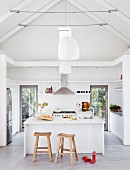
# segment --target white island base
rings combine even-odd
[[[28,154],[33,154],[34,147],[35,141],[34,132],[52,132],[51,139],[52,152],[56,154],[57,146],[57,134],[60,133],[75,134],[75,139],[78,153],[93,153],[91,152],[95,151],[98,153],[102,153],[104,156],[104,124],[105,122],[101,119],[97,117],[93,119],[83,119],[73,120],[62,118],[56,118],[52,121],[49,121],[41,120],[35,117],[30,117],[24,124],[25,129],[24,134],[24,157]],[[39,146],[47,146],[47,139],[44,137],[40,137],[39,142]],[[65,147],[66,149],[69,145],[68,140],[65,140]]]

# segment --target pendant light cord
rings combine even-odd
[[[65,23],[65,28],[66,26],[66,0],[64,0],[64,9],[65,13],[64,17]]]

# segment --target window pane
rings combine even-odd
[[[36,113],[37,109],[37,102],[38,104],[37,99],[37,86],[34,87],[33,85],[32,87],[30,86],[26,87],[28,86],[23,87],[25,86],[21,86],[21,107],[22,121],[22,125],[24,121],[32,115]]]
[[[105,120],[106,122],[105,126],[105,130],[107,130],[108,120],[108,112],[107,108],[108,102],[108,88],[107,86],[103,87],[103,85],[91,85],[91,105],[94,109],[95,115],[96,115],[101,118]]]

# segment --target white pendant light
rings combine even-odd
[[[71,72],[71,66],[70,62],[66,61],[61,61],[59,67],[59,73],[62,74],[70,74]]]
[[[70,37],[65,37],[59,41],[58,48],[58,56],[59,60],[75,60],[79,59],[79,47],[77,42],[74,38]]]

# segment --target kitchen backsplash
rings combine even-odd
[[[56,89],[60,88],[60,83],[41,83],[40,85],[39,83],[38,90],[38,101],[39,103],[46,102],[48,103],[47,109],[49,110],[51,109],[53,110],[57,108],[60,108],[64,110],[75,110],[77,109],[76,104],[78,103],[82,104],[82,102],[90,102],[90,94],[82,95],[83,94],[79,95],[78,94],[74,95],[58,95],[44,94],[44,92],[47,86],[48,87],[52,86],[53,87],[53,91],[58,90]],[[82,90],[89,91],[90,89],[90,87],[85,85],[81,85],[83,86],[76,84],[78,85],[72,84],[71,86],[68,82],[68,87],[73,91],[74,91],[76,94],[78,90]]]

